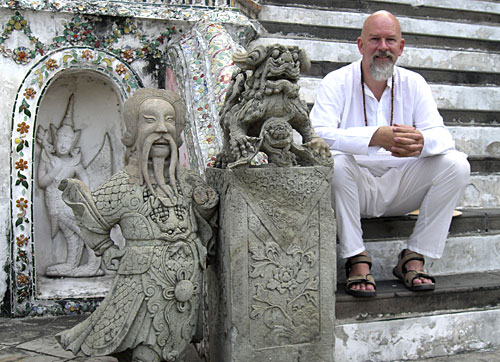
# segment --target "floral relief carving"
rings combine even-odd
[[[319,335],[319,277],[318,248],[317,239],[314,235],[319,227],[317,223],[310,220],[306,223],[305,231],[296,237],[294,241],[285,247],[276,242],[273,237],[262,224],[256,215],[251,215],[249,222],[249,228],[252,234],[249,240],[249,277],[254,291],[250,301],[250,318],[254,320],[261,320],[268,332],[263,336],[256,336],[256,343],[270,340],[272,345],[292,344],[310,342]]]

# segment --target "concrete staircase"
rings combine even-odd
[[[369,299],[354,298],[343,293],[343,259],[337,262],[338,273],[336,345],[337,361],[388,361],[413,360],[490,349],[500,349],[500,202],[500,3],[493,1],[439,0],[310,0],[265,0],[257,19],[260,25],[260,37],[250,45],[278,43],[297,45],[306,50],[312,61],[311,70],[301,78],[301,95],[311,107],[318,83],[327,73],[360,58],[355,42],[367,15],[379,9],[389,10],[400,19],[407,46],[397,64],[422,74],[430,84],[442,116],[455,137],[457,148],[468,154],[472,169],[471,182],[459,207],[464,214],[453,220],[445,253],[441,260],[427,260],[427,269],[437,276],[437,290],[427,293],[411,293],[391,276],[398,251],[403,248],[415,221],[413,216],[362,220],[367,249],[374,259],[373,273],[378,282],[378,297]]]

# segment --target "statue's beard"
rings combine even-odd
[[[154,143],[162,138],[162,137],[157,134],[150,134],[144,141],[142,147],[139,151],[139,164],[141,179],[142,177],[141,184],[145,183],[152,194],[158,196],[153,186],[149,171],[149,161],[151,160],[153,174],[155,183],[164,194],[173,200],[177,190],[176,177],[176,169],[178,161],[178,152],[176,143],[171,134],[168,133],[162,136],[168,143],[170,150],[169,156],[158,156],[151,155],[151,149]],[[164,173],[167,157],[169,158],[169,184],[166,183]]]
[[[377,51],[372,55],[371,60],[370,66],[369,68],[370,74],[375,80],[380,81],[389,79],[393,74],[395,62],[394,61],[394,54],[389,51]],[[390,61],[386,62],[377,62],[376,57],[379,56],[386,56],[390,58]]]

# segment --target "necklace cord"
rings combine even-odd
[[[368,126],[367,116],[365,95],[364,76],[362,65],[362,62],[361,64],[361,84],[363,99],[363,106],[364,118],[365,126]],[[394,74],[392,75],[391,90],[391,109],[390,122],[390,126],[394,125],[393,124],[394,99]]]

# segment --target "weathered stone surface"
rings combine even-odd
[[[221,196],[220,228],[216,262],[209,270],[208,283],[210,292],[208,317],[210,353],[212,360],[221,362],[286,361],[301,359],[320,362],[333,361],[334,288],[335,280],[335,221],[330,202],[330,181],[331,167],[301,167],[296,168],[260,168],[223,170],[208,169],[206,173],[208,181],[217,189]]]
[[[388,317],[416,315],[420,313],[432,313],[438,311],[445,313],[460,310],[486,308],[497,305],[500,298],[500,272],[491,272],[487,273],[465,273],[457,275],[436,276],[436,289],[430,293],[415,293],[407,290],[402,281],[394,279],[390,280],[377,280],[377,296],[373,298],[355,298],[345,293],[343,285],[339,283],[336,295],[336,316],[337,320],[355,319],[359,321],[369,321],[383,317]]]

